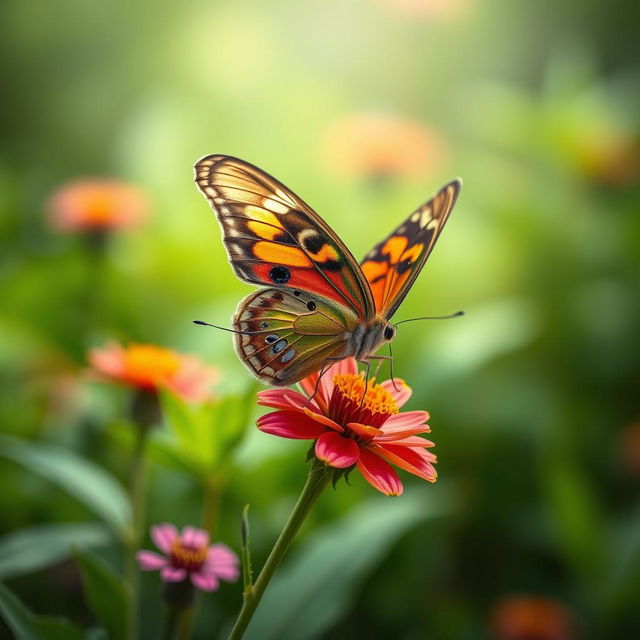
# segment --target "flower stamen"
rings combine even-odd
[[[329,405],[329,417],[339,424],[359,423],[375,427],[381,426],[391,415],[397,414],[399,410],[391,394],[381,385],[375,383],[375,379],[371,379],[368,384],[362,373],[358,374],[337,374],[334,378],[334,388]]]

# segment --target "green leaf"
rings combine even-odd
[[[38,616],[28,610],[18,598],[4,585],[0,583],[0,612],[9,629],[13,632],[15,637],[21,640],[81,640],[85,636],[80,628],[65,620],[46,616]]]
[[[76,549],[74,555],[78,563],[83,579],[83,589],[88,606],[109,633],[109,637],[116,638],[124,638],[127,634],[127,622],[131,615],[131,591],[126,582],[98,557],[89,552]]]
[[[166,392],[161,395],[162,406],[168,429],[155,433],[151,444],[152,450],[157,460],[176,468],[186,469],[198,475],[209,475],[231,460],[234,451],[240,444],[247,430],[255,404],[255,388],[253,384],[246,392],[239,394],[227,395],[212,401],[196,405],[190,404],[173,394]]]
[[[11,459],[60,487],[86,505],[117,533],[121,536],[125,536],[130,520],[130,503],[123,489],[113,477],[99,467],[69,450],[54,445],[28,442],[6,436],[0,436],[0,454]]]
[[[71,555],[71,546],[101,546],[109,543],[112,538],[110,532],[100,523],[62,523],[26,528],[7,535],[0,539],[0,578],[4,579],[30,573],[64,561]]]
[[[435,504],[450,504],[441,491],[415,491],[400,498],[375,498],[362,505],[337,522],[319,529],[301,544],[275,576],[268,588],[245,635],[245,640],[308,640],[321,637],[344,615],[358,586],[364,578],[384,556],[395,541],[420,522],[443,514],[444,510]]]

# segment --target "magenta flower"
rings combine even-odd
[[[151,527],[151,538],[156,546],[164,555],[141,549],[135,556],[142,571],[159,570],[163,581],[168,582],[180,582],[188,578],[195,587],[208,592],[217,590],[220,579],[229,582],[235,581],[239,577],[238,556],[225,545],[220,543],[209,545],[209,534],[204,530],[189,526],[185,526],[180,534],[173,524],[164,523]]]

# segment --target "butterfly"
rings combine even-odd
[[[423,267],[453,208],[461,188],[461,181],[456,179],[442,187],[438,193],[415,211],[385,239],[374,247],[359,264],[339,237],[313,209],[280,182],[248,162],[226,155],[208,155],[195,164],[195,182],[212,207],[220,224],[229,261],[239,279],[264,287],[240,301],[232,320],[236,350],[241,360],[259,380],[274,386],[288,386],[321,370],[324,366],[351,356],[368,365],[374,359],[385,358],[375,354],[379,346],[394,339],[396,328],[390,321]]]

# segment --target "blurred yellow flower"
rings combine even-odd
[[[198,402],[210,398],[209,387],[219,379],[218,370],[205,364],[197,357],[180,354],[172,350],[155,345],[145,344],[134,344],[124,347],[116,343],[111,343],[104,347],[91,350],[89,356],[91,367],[90,373],[99,379],[118,383],[148,391],[167,389],[187,400]]]
[[[492,616],[492,626],[495,637],[501,640],[570,640],[576,637],[571,612],[560,603],[552,599],[538,596],[512,596],[502,600],[495,606]]]
[[[148,205],[146,197],[142,191],[134,186],[109,179],[95,178],[93,179],[80,179],[67,183],[56,190],[49,199],[47,206],[50,222],[55,229],[63,232],[86,231],[106,231],[130,227],[136,225],[146,216]]]
[[[441,166],[447,155],[446,144],[439,135],[419,122],[393,114],[377,113],[365,113],[346,116],[334,122],[325,133],[323,152],[327,164],[334,170],[347,175],[370,177],[421,176]]]

